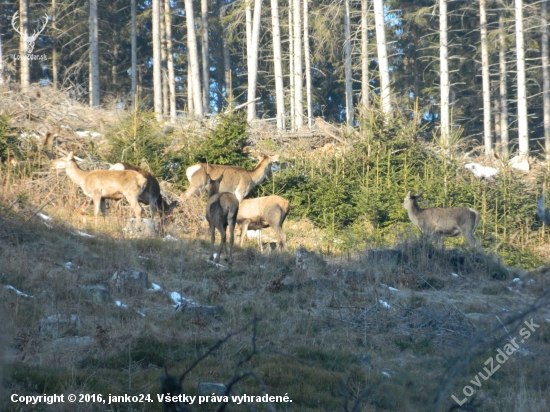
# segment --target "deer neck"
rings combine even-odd
[[[83,188],[83,184],[86,177],[89,172],[83,170],[79,168],[75,161],[70,161],[68,165],[65,170],[66,170],[67,176],[76,184]]]
[[[412,202],[411,202],[410,206],[407,210],[409,218],[414,224],[418,225],[419,216],[423,211],[424,210],[420,208],[416,202],[416,201]]]
[[[267,170],[271,162],[269,158],[265,158],[260,161],[260,162],[250,174],[252,180],[255,184],[259,184],[265,179],[267,172]]]

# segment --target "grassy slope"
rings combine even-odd
[[[314,411],[338,411],[362,398],[361,411],[409,411],[428,410],[439,391],[445,398],[438,411],[451,407],[450,394],[459,395],[464,385],[484,368],[483,362],[506,343],[507,334],[494,315],[504,321],[529,307],[546,284],[544,275],[536,276],[530,286],[518,287],[509,280],[515,275],[489,257],[449,251],[441,252],[409,240],[399,246],[404,258],[397,264],[386,260],[376,261],[363,252],[345,259],[328,256],[310,263],[311,272],[296,270],[294,254],[261,255],[253,246],[237,250],[235,266],[229,271],[207,264],[208,248],[204,240],[187,238],[180,242],[120,238],[120,233],[104,234],[101,226],[93,239],[76,235],[73,228],[58,217],[50,230],[27,208],[16,213],[2,205],[0,260],[0,284],[12,286],[34,297],[25,299],[9,289],[0,288],[2,317],[9,319],[12,338],[10,366],[4,365],[3,381],[7,394],[78,393],[126,394],[158,393],[163,364],[173,373],[180,373],[219,339],[257,319],[255,338],[250,327],[216,350],[185,378],[184,391],[196,395],[198,382],[227,382],[237,373],[253,371],[264,381],[268,394],[291,396],[293,403],[276,405],[277,410]],[[479,411],[542,411],[548,409],[548,312],[545,308],[527,316],[542,326],[503,367],[481,387],[484,404]],[[108,282],[114,272],[124,269],[144,270],[165,291],[175,291],[202,304],[217,306],[221,311],[216,318],[173,313],[172,302],[165,293],[140,290],[122,294]],[[74,334],[92,337],[89,342],[79,346],[39,335],[39,320],[55,313],[77,314],[82,317],[82,326]],[[119,404],[115,409],[103,409],[90,404],[43,406],[43,410],[91,411],[96,410],[161,410],[157,401],[145,404]],[[80,286],[94,284],[111,285],[111,301],[103,304],[94,303]],[[234,393],[262,394],[258,382],[247,378],[234,386]],[[289,238],[298,238],[304,225],[289,221]],[[254,339],[256,354],[235,373],[235,366],[252,351]],[[439,387],[448,370],[456,372],[446,388]],[[209,403],[193,410],[213,411],[216,407]],[[112,301],[121,299],[129,308],[118,308]],[[6,410],[27,410],[9,402]],[[511,324],[506,329],[515,337],[518,333]],[[231,405],[229,410],[244,410],[242,406]],[[452,366],[454,361],[467,361],[461,366]],[[392,292],[386,285],[400,289]]]

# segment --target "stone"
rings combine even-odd
[[[201,395],[210,395],[214,393],[220,396],[225,394],[226,389],[226,385],[222,383],[218,383],[200,382],[198,385],[198,393]]]
[[[110,301],[110,292],[108,287],[103,285],[83,285],[82,288],[91,299],[95,303],[105,303]]]
[[[82,321],[80,316],[72,314],[56,314],[40,320],[40,326],[39,330],[41,335],[55,339],[70,335],[78,335],[78,333],[82,327]]]

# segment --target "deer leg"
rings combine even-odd
[[[223,225],[219,225],[222,226],[218,228],[219,231],[221,236],[221,241],[218,253],[214,261],[217,262],[219,262],[222,251],[223,250],[226,248],[226,234],[225,227],[223,227]]]
[[[249,220],[243,220],[243,221],[241,224],[240,244],[241,248],[243,245],[243,243],[247,236],[247,233],[249,222],[250,224]]]
[[[102,199],[100,195],[94,195],[93,199],[94,209],[95,224],[97,228],[97,220],[100,209],[101,207],[101,209],[105,218],[104,207],[104,199]]]
[[[229,219],[229,229],[230,233],[229,250],[229,259],[228,263],[231,265],[233,262],[232,256],[234,241],[234,234],[236,222],[236,216],[230,216]]]
[[[141,219],[141,207],[136,197],[130,196],[125,196],[134,211],[136,220],[138,223]]]
[[[214,260],[214,254],[215,236],[215,227],[213,224],[209,224],[210,235],[211,239],[211,253],[210,260]]]
[[[276,233],[279,239],[279,248],[283,250],[287,250],[286,245],[286,235],[279,226],[275,225],[273,225],[271,226]]]

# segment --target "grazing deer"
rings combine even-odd
[[[268,196],[252,199],[247,199],[242,201],[239,207],[237,218],[237,224],[241,229],[240,246],[242,246],[248,229],[261,231],[262,228],[272,227],[279,239],[279,247],[286,251],[286,235],[282,230],[282,226],[290,210],[289,202],[280,196]],[[259,242],[261,247],[261,234],[260,232]]]
[[[154,175],[140,167],[126,163],[117,163],[111,166],[109,170],[132,170],[138,172],[148,180],[145,188],[138,197],[139,202],[149,205],[152,220],[155,216],[156,211],[158,211],[162,221],[177,205],[179,203],[175,201],[169,204],[166,201],[161,195],[159,182],[154,176]]]
[[[206,210],[206,218],[209,224],[209,228],[211,237],[211,246],[212,254],[210,259],[219,262],[221,252],[223,248],[226,254],[226,260],[231,266],[232,262],[232,255],[234,240],[234,233],[239,207],[239,202],[237,198],[233,193],[225,192],[220,192],[220,184],[224,176],[223,172],[217,179],[212,180],[209,174],[206,175],[206,185],[208,188],[208,200]],[[221,237],[221,242],[218,254],[214,257],[215,229],[219,230]],[[229,227],[230,238],[229,243],[229,254],[227,258],[226,235],[226,230],[228,225]]]
[[[120,199],[121,195],[127,199],[135,213],[135,217],[139,220],[141,217],[141,207],[138,202],[139,196],[146,186],[147,180],[144,176],[135,171],[129,170],[122,171],[114,170],[99,170],[85,171],[79,168],[74,159],[73,153],[71,151],[67,156],[54,161],[53,166],[56,169],[65,169],[68,176],[76,185],[80,186],[86,196],[92,198],[94,205],[94,215],[97,226],[97,218],[100,207],[104,217],[105,215],[105,203],[104,199],[108,198],[113,199]]]
[[[474,231],[479,221],[479,213],[473,209],[466,207],[442,208],[437,207],[424,209],[420,208],[417,201],[423,193],[423,190],[413,196],[409,190],[402,207],[407,210],[410,220],[421,230],[422,234],[436,239],[438,245],[441,246],[442,242],[442,237],[455,237],[462,234],[469,245],[476,249],[479,245],[474,235]]]
[[[219,189],[222,192],[229,192],[234,193],[240,203],[244,199],[253,188],[263,182],[270,171],[271,164],[279,160],[279,155],[261,156],[257,165],[252,172],[237,166],[233,166],[206,164],[198,164],[188,167],[186,171],[186,175],[190,183],[190,186],[185,193],[188,197],[195,194],[200,194],[207,185],[205,176],[210,175],[211,179],[216,179],[224,172],[224,177]]]

